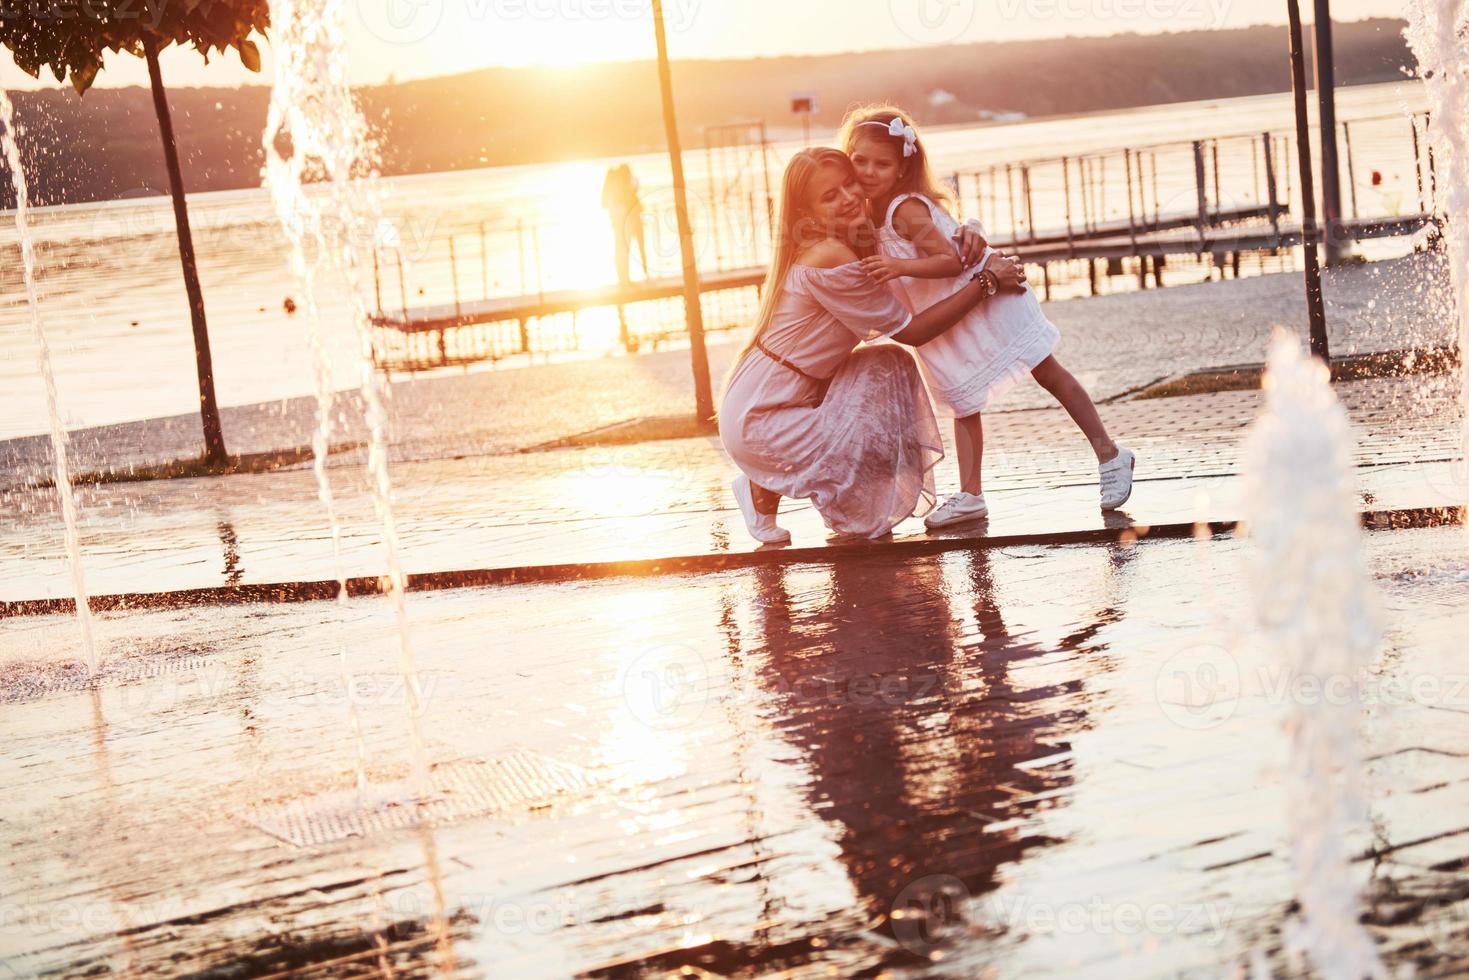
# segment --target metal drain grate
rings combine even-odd
[[[412,828],[421,816],[434,825],[472,818],[545,809],[569,795],[584,793],[595,785],[583,769],[520,748],[494,759],[459,760],[435,766],[429,776],[430,794],[427,800],[415,800],[410,779],[371,787],[361,800],[354,788],[248,809],[245,817],[251,824],[277,838],[298,847],[319,846],[353,837]]]
[[[37,699],[58,693],[83,691],[90,688],[149,678],[169,673],[202,670],[211,665],[208,657],[196,655],[185,655],[156,659],[134,659],[104,665],[95,677],[88,677],[84,663],[74,662],[65,664],[19,663],[0,668],[0,704],[17,703]]]

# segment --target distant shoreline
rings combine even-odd
[[[983,129],[1003,129],[1007,127],[1079,120],[1159,109],[1176,109],[1182,106],[1229,102],[1241,98],[1266,98],[1288,94],[1289,89],[1276,92],[1237,97],[1221,97],[1160,103],[1116,109],[1104,109],[1030,117],[1021,120],[961,122],[923,126],[925,132],[936,133]],[[564,164],[596,162],[661,154],[666,151],[661,144],[626,152],[592,156],[384,175],[386,180],[428,179],[448,174],[459,175]],[[42,216],[83,207],[105,208],[115,206],[167,201],[166,191],[144,196],[121,197],[30,206],[30,213]],[[189,201],[207,202],[218,200],[227,195],[255,193],[264,189],[263,183],[246,186],[189,191]],[[1400,80],[1364,82],[1353,85],[1339,85],[1338,90],[1354,89],[1421,81],[1412,76]],[[791,139],[772,136],[772,145],[797,142],[800,138]],[[14,210],[0,208],[0,215],[10,215]],[[685,152],[699,148],[685,146]],[[1213,134],[1224,136],[1245,134]]]
[[[817,92],[820,105],[809,121],[814,132],[833,132],[851,104],[892,101],[914,110],[929,128],[1009,126],[989,113],[1023,113],[1027,122],[1280,93],[1290,88],[1284,27],[1255,27],[1165,34],[941,45],[847,55],[680,61],[675,66],[676,102],[685,145],[694,151],[709,127],[762,120],[770,134],[789,139],[802,122],[790,113],[792,92]],[[665,145],[656,71],[652,62],[613,62],[564,68],[492,69],[357,89],[366,120],[378,135],[383,175],[429,174],[533,164],[544,165],[657,152]],[[159,193],[167,186],[149,93],[141,88],[94,89],[83,99],[61,89],[15,93],[33,199],[42,204],[80,203]],[[258,187],[263,159],[261,139],[271,89],[254,86],[169,90],[187,187],[197,192]],[[1401,80],[1416,64],[1402,36],[1402,20],[1380,18],[1335,24],[1337,79],[1342,86]],[[13,205],[0,181],[0,207]]]

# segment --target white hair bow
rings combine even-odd
[[[896,117],[888,124],[887,131],[890,136],[903,138],[904,142],[903,157],[907,158],[912,156],[917,152],[916,148],[917,136],[915,131],[912,127],[907,125],[901,117]]]

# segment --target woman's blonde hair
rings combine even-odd
[[[783,295],[786,278],[803,248],[815,241],[814,216],[805,209],[812,181],[823,167],[836,167],[855,180],[855,171],[848,156],[840,150],[829,147],[814,147],[798,151],[789,161],[784,172],[776,216],[771,264],[762,288],[762,300],[750,340],[734,360],[725,381],[726,386],[743,359],[757,344],[773,317]]]
[[[890,105],[869,105],[855,108],[848,112],[841,128],[839,142],[848,155],[852,154],[858,135],[884,141],[895,148],[905,167],[894,188],[894,196],[911,193],[921,194],[953,213],[954,199],[951,190],[936,178],[932,170],[924,142],[920,134],[914,145],[916,153],[906,158],[902,157],[903,137],[891,135],[886,129],[895,119],[918,133],[917,128],[911,117],[900,108]],[[873,214],[873,221],[881,225],[884,216]]]

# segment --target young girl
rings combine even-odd
[[[1033,291],[1027,285],[1022,293],[993,296],[947,333],[917,349],[930,392],[943,412],[953,416],[961,488],[924,520],[931,529],[983,518],[988,512],[982,493],[981,472],[983,437],[981,413],[1027,372],[1061,404],[1089,440],[1099,462],[1102,510],[1118,509],[1131,495],[1135,453],[1112,442],[1086,390],[1052,355],[1060,334],[1044,315]],[[970,281],[950,239],[959,225],[941,203],[950,197],[934,180],[924,147],[909,118],[892,106],[853,110],[843,124],[842,141],[870,203],[873,222],[878,223],[878,254],[862,260],[867,271],[877,282],[891,282],[910,308],[927,307]],[[990,261],[995,251],[986,247],[980,268]]]

